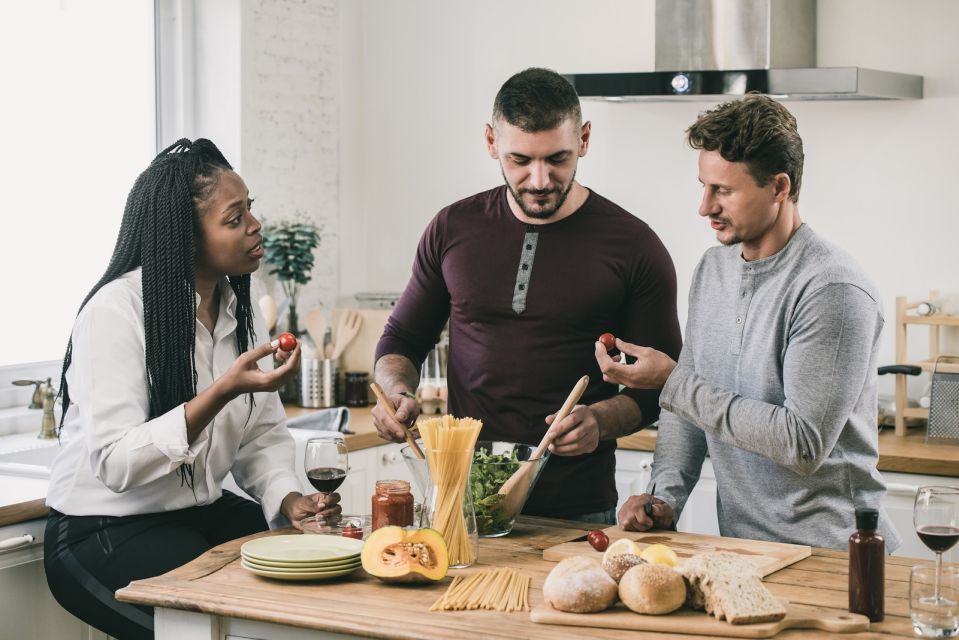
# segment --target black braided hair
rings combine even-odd
[[[138,177],[128,196],[114,251],[105,273],[83,300],[80,311],[103,286],[138,267],[142,267],[142,292],[144,311],[145,356],[150,420],[196,397],[195,342],[196,307],[194,271],[195,241],[199,232],[198,209],[212,194],[220,171],[233,169],[214,144],[207,139],[181,139],[162,151]],[[236,342],[239,354],[245,352],[255,337],[250,292],[250,274],[227,277],[237,298],[236,320]],[[60,391],[62,398],[61,430],[70,402],[69,390],[65,375],[72,361],[72,336],[66,350],[61,373]],[[192,488],[192,465],[182,465],[178,470],[182,480]]]

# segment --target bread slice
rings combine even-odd
[[[760,580],[754,577],[744,577],[739,579],[707,580],[702,586],[706,603],[706,609],[720,620],[724,619],[734,625],[779,621],[786,616],[786,608],[765,587]]]
[[[704,580],[733,580],[738,578],[747,577],[761,578],[761,574],[756,565],[736,554],[724,552],[698,554],[687,561],[678,569],[687,582],[687,595],[686,606],[698,610],[706,609],[705,595],[701,585]]]
[[[787,613],[780,601],[773,597],[761,582],[761,573],[756,565],[736,554],[720,552],[697,555],[687,561],[679,570],[687,583],[687,606],[694,609],[705,610],[720,620],[725,619],[732,624],[746,624],[781,620]]]

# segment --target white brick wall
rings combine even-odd
[[[302,289],[298,304],[301,320],[307,309],[320,305],[331,310],[338,294],[339,172],[338,74],[339,65],[338,0],[246,0],[242,2],[241,127],[242,174],[256,200],[254,209],[258,216],[273,220],[286,219],[302,213],[322,227],[313,280]],[[268,275],[265,263],[259,276],[279,303],[283,298],[282,288]]]

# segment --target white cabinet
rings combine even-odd
[[[699,482],[689,498],[681,518],[677,524],[677,529],[681,531],[714,535],[719,535],[716,507],[716,484],[711,464],[708,458],[703,465]],[[646,492],[650,482],[653,457],[653,452],[618,449],[616,453],[616,469],[615,476],[618,495],[617,513],[629,496]]]
[[[959,478],[954,477],[911,474],[892,472],[880,472],[887,484],[887,493],[883,505],[899,534],[902,544],[893,555],[934,560],[936,556],[918,538],[913,525],[913,509],[915,494],[918,487],[928,485],[950,486],[959,488]],[[955,547],[943,556],[945,562],[959,562],[959,548]]]
[[[106,636],[92,629],[60,607],[51,594],[47,584],[43,564],[43,548],[42,539],[45,520],[34,520],[0,528],[0,546],[8,550],[0,550],[0,638],[43,638],[71,640],[105,640]],[[34,542],[12,548],[15,541],[31,539],[24,536],[32,536]]]

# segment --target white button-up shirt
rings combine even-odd
[[[193,443],[188,445],[184,404],[150,420],[146,371],[141,269],[137,269],[104,286],[85,306],[74,323],[72,363],[66,374],[71,399],[63,429],[64,447],[53,464],[46,504],[67,515],[123,516],[176,510],[215,502],[222,494],[222,482],[229,471],[243,490],[260,501],[267,521],[274,526],[286,523],[279,510],[283,497],[301,488],[294,472],[295,444],[285,425],[285,413],[277,393],[256,393],[252,412],[247,393],[232,400],[217,414]],[[231,366],[238,355],[235,339],[236,322],[236,298],[226,279],[220,286],[221,304],[213,335],[197,320],[196,325],[195,358],[198,393],[207,388]],[[194,464],[193,490],[182,483],[177,469],[185,464]],[[255,317],[257,345],[270,339],[264,324]],[[259,361],[261,369],[272,369],[272,357]]]

